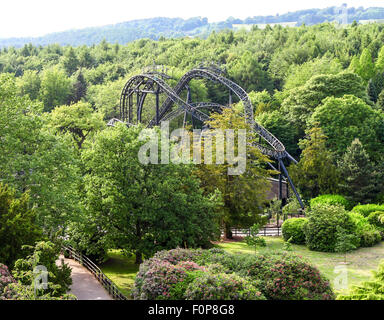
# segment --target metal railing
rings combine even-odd
[[[300,212],[296,213],[281,213],[275,216],[275,218],[270,218],[266,226],[262,227],[259,231],[258,235],[261,236],[278,236],[282,235],[282,229],[281,227],[283,222],[291,218],[294,218],[305,217],[304,213]],[[251,235],[250,234],[250,228],[231,228],[231,233],[232,231],[233,236],[238,236],[242,237]]]
[[[100,269],[98,266],[87,257],[81,253],[77,252],[76,250],[69,246],[62,246],[63,251],[68,253],[70,259],[73,259],[78,262],[89,270],[102,285],[112,297],[115,300],[129,300],[117,287],[112,280],[107,277]]]

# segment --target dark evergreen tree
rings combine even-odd
[[[359,139],[355,139],[348,148],[339,164],[339,168],[341,175],[341,181],[340,188],[342,192],[348,200],[354,203],[368,203],[373,202],[377,194],[378,189],[377,186],[378,175],[373,164],[370,160],[368,155]]]

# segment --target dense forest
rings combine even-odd
[[[204,246],[217,235],[219,224],[250,227],[258,218],[266,201],[262,193],[268,189],[264,179],[269,173],[260,166],[246,176],[233,179],[237,183],[231,186],[219,169],[198,168],[186,165],[143,166],[137,159],[140,127],[106,127],[107,120],[119,116],[120,95],[126,81],[146,67],[154,64],[166,66],[170,85],[175,85],[183,74],[203,61],[213,62],[225,69],[226,76],[243,87],[248,93],[253,105],[255,120],[281,140],[298,163],[289,165],[288,170],[305,203],[320,195],[337,194],[344,196],[351,205],[384,203],[383,175],[384,129],[384,23],[361,25],[356,22],[343,28],[331,23],[287,28],[278,25],[261,29],[213,32],[206,38],[141,39],[122,45],[104,40],[93,46],[25,45],[20,48],[8,47],[0,50],[0,209],[5,207],[0,232],[0,239],[6,249],[0,250],[0,260],[11,266],[23,255],[18,251],[22,244],[33,244],[44,235],[52,240],[59,234],[71,240],[71,244],[93,258],[103,260],[108,249],[120,249],[136,254],[136,263],[162,249]],[[228,102],[228,92],[205,80],[192,80],[191,87],[193,101]],[[219,127],[231,123],[241,128],[240,114],[223,113],[215,120]],[[259,165],[269,161],[257,153]],[[234,99],[235,109],[241,109],[241,104]],[[9,229],[16,235],[9,241]]]
[[[111,43],[125,44],[132,41],[143,38],[148,38],[154,40],[158,40],[163,37],[167,38],[184,37],[194,37],[207,38],[212,31],[218,31],[226,29],[233,30],[242,25],[248,25],[284,23],[291,22],[298,26],[303,24],[308,25],[312,25],[327,22],[345,22],[350,24],[354,21],[359,22],[365,20],[377,20],[384,19],[384,8],[378,7],[372,7],[364,9],[363,7],[355,8],[328,7],[324,9],[314,9],[302,10],[274,16],[253,16],[242,20],[234,17],[229,17],[227,20],[219,22],[209,22],[207,18],[201,17],[195,17],[188,19],[159,17],[155,18],[146,19],[123,22],[117,24],[98,27],[93,27],[77,30],[71,30],[49,34],[40,37],[32,38],[18,38],[0,39],[0,48],[12,46],[21,47],[26,44],[41,45],[56,44],[77,46],[98,44],[104,39]],[[348,18],[344,21],[345,14]]]

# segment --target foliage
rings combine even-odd
[[[340,195],[332,194],[334,195],[328,194],[326,195],[321,195],[317,197],[310,200],[310,207],[315,206],[318,204],[338,205],[343,206],[346,210],[350,209],[350,205],[348,201],[344,196]]]
[[[52,128],[54,131],[64,133],[70,133],[77,147],[81,149],[83,144],[87,137],[93,133],[102,129],[105,127],[102,114],[94,112],[89,103],[79,102],[68,106],[63,106],[55,108],[48,116],[48,127]]]
[[[326,300],[335,299],[329,282],[326,278],[322,276],[318,270],[301,258],[291,253],[281,253],[279,254],[268,254],[257,256],[247,270],[247,276],[261,281],[260,288],[267,299],[278,300]]]
[[[326,148],[327,137],[325,136],[320,128],[313,128],[307,131],[308,138],[300,141],[300,147],[303,151],[300,160],[298,164],[292,164],[289,168],[289,172],[297,188],[299,188],[303,197],[306,199],[314,198],[320,194],[335,193],[337,190],[337,186],[339,178],[337,169],[333,164],[332,159]]]
[[[78,213],[79,197],[76,193],[76,189],[79,182],[78,162],[70,142],[66,137],[56,136],[44,128],[44,121],[41,115],[43,106],[38,102],[33,102],[26,96],[18,97],[15,80],[11,75],[0,74],[0,135],[2,139],[0,146],[0,180],[14,188],[18,196],[29,190],[31,207],[35,207],[37,216],[37,223],[44,228],[47,233],[56,232],[59,227],[64,228],[69,220]]]
[[[85,178],[87,200],[87,210],[90,220],[96,224],[99,230],[99,241],[104,241],[106,248],[120,248],[129,253],[135,253],[138,264],[143,254],[147,257],[160,250],[174,248],[178,246],[196,247],[209,245],[209,241],[217,238],[216,211],[218,197],[215,195],[203,196],[198,179],[193,175],[191,166],[186,164],[142,164],[138,156],[140,148],[149,141],[140,141],[138,137],[143,128],[141,126],[127,128],[124,124],[98,132],[92,148],[86,149],[83,154],[83,160],[89,173]],[[157,140],[157,129],[146,131]]]
[[[265,300],[265,298],[257,288],[252,283],[252,282],[235,274],[214,274],[206,273],[197,278],[189,285],[185,294],[187,300]]]
[[[352,220],[355,225],[355,233],[360,239],[360,246],[363,247],[370,247],[374,245],[380,241],[381,240],[381,236],[379,231],[374,226],[369,223],[368,218],[367,218],[360,214],[355,212],[352,212],[348,213]]]
[[[335,251],[336,252],[344,253],[345,254],[345,258],[344,262],[346,262],[346,253],[356,249],[356,244],[355,246],[356,241],[355,236],[354,234],[349,234],[348,231],[339,226],[338,225],[336,231],[337,233]]]
[[[1,245],[0,250],[0,261],[10,266],[13,266],[14,262],[23,256],[22,245],[33,244],[42,238],[42,232],[36,224],[36,211],[29,206],[29,194],[25,193],[19,198],[17,198],[13,189],[0,183],[0,241]]]
[[[13,291],[9,289],[9,285],[16,282],[9,271],[8,267],[0,262],[0,300],[7,300],[12,298],[14,293]]]
[[[381,262],[379,266],[377,271],[374,271],[371,280],[363,282],[361,285],[355,286],[346,294],[342,294],[337,296],[337,300],[384,300],[384,262]]]
[[[31,252],[26,258],[17,260],[13,270],[13,277],[23,285],[33,286],[35,277],[34,270],[36,266],[43,266],[47,269],[48,275],[48,285],[47,289],[40,289],[36,290],[38,296],[48,294],[54,297],[59,297],[67,293],[72,283],[71,274],[71,268],[66,264],[62,263],[60,266],[56,264],[60,253],[60,246],[48,241],[48,242],[41,241],[36,243],[35,247],[29,246],[22,247]]]
[[[359,205],[355,206],[352,210],[354,212],[356,212],[364,216],[365,217],[367,217],[372,213],[376,211],[384,211],[384,205],[372,204],[368,204],[364,205]]]
[[[308,222],[308,218],[290,218],[292,219],[287,219],[282,225],[282,232],[284,240],[286,241],[290,240],[291,243],[298,244],[305,244],[305,240],[304,227]]]
[[[344,229],[349,234],[355,234],[355,225],[352,219],[346,210],[342,206],[338,206],[323,204],[319,204],[313,207],[312,207],[308,214],[308,223],[304,226],[304,231],[306,238],[306,244],[310,250],[326,252],[334,252],[337,241],[337,228],[338,226]],[[356,239],[355,244],[358,244],[358,239]]]
[[[367,218],[368,222],[372,225],[376,227],[376,229],[380,231],[381,234],[383,239],[384,239],[384,210],[382,211],[375,211],[369,214]]]
[[[258,247],[265,247],[266,245],[265,239],[259,236],[258,236],[260,228],[260,225],[258,224],[254,224],[254,225],[250,227],[250,235],[246,236],[244,239],[244,241],[248,244],[246,245],[253,246],[255,249],[255,253],[257,248]]]
[[[311,118],[311,126],[314,127],[320,126],[327,137],[326,145],[335,155],[340,156],[345,153],[348,147],[354,139],[358,138],[364,146],[371,159],[379,159],[383,149],[383,139],[384,119],[382,114],[368,105],[361,99],[351,95],[345,95],[339,98],[331,97],[326,98],[321,105],[317,107]]]
[[[299,257],[289,253],[274,253],[261,255],[237,254],[230,254],[220,249],[215,248],[208,250],[178,250],[168,254],[164,252],[142,263],[135,281],[134,299],[147,298],[147,293],[141,295],[145,288],[143,288],[144,283],[150,284],[158,292],[157,297],[164,296],[172,299],[168,292],[177,293],[177,297],[181,298],[184,291],[184,299],[266,299],[282,299],[286,300],[303,299],[333,299],[334,296],[328,281],[313,267]],[[180,266],[188,266],[189,270],[184,273]],[[181,259],[190,259],[184,264]],[[161,272],[168,269],[169,274]],[[168,260],[158,259],[165,256]]]
[[[264,168],[270,160],[255,146],[256,138],[245,121],[238,111],[230,109],[225,109],[221,114],[215,113],[208,122],[209,127],[221,130],[230,129],[234,130],[235,138],[241,129],[246,129],[247,154],[244,160],[245,165],[244,170],[233,175],[229,175],[229,170],[237,169],[242,169],[239,163],[234,165],[228,161],[229,157],[227,153],[223,164],[216,164],[216,159],[218,156],[217,143],[212,144],[212,164],[203,163],[197,166],[197,174],[201,180],[205,193],[211,193],[218,189],[223,196],[222,224],[225,228],[225,236],[231,238],[230,229],[231,226],[241,226],[248,227],[253,224],[261,221],[260,213],[262,213],[261,209],[267,201],[268,188],[270,184],[267,178],[273,171]],[[233,154],[239,155],[239,144],[235,143],[234,146]],[[224,143],[224,150],[227,150],[227,138]],[[202,159],[205,157],[203,149],[202,155]],[[202,138],[205,146],[205,138]]]
[[[342,158],[339,163],[339,167],[342,179],[340,187],[341,190],[352,203],[369,203],[373,201],[382,188],[380,187],[381,183],[381,178],[379,173],[370,159],[361,142],[356,138],[349,147]]]

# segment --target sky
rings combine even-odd
[[[231,16],[242,19],[259,15],[272,15],[281,14],[291,11],[314,8],[324,8],[332,6],[339,6],[343,3],[347,3],[349,7],[359,7],[384,6],[384,1],[368,0],[272,0],[265,1],[255,0],[195,0],[191,1],[175,0],[67,0],[2,0],[0,10],[0,38],[19,37],[30,37],[41,36],[49,33],[117,23],[131,20],[155,17],[176,17],[187,18],[199,16],[208,18],[209,22],[223,21]]]

